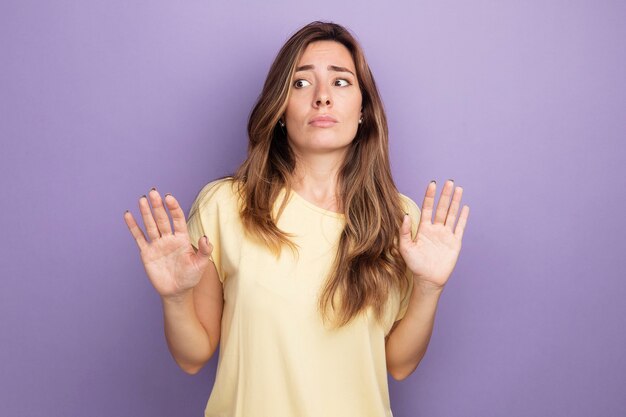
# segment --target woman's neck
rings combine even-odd
[[[335,159],[309,157],[305,159],[298,158],[292,179],[292,187],[295,192],[308,201],[327,210],[337,212],[342,212],[342,206],[340,198],[338,198],[338,174],[342,161]]]

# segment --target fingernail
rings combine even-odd
[[[151,190],[156,190],[156,187],[152,187]]]
[[[129,212],[128,208],[126,211],[125,209],[125,214]]]
[[[435,183],[436,185],[436,181],[435,180],[431,180],[431,183]]]
[[[171,193],[166,193],[165,196],[171,195]]]
[[[449,179],[449,181],[454,182],[454,179]]]
[[[146,198],[147,200],[147,196],[145,195],[143,195],[139,198]]]

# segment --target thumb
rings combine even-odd
[[[400,246],[404,246],[412,242],[411,227],[411,219],[407,212],[405,214],[402,223],[400,227],[400,231],[399,240]]]
[[[196,256],[199,262],[203,263],[208,261],[213,249],[213,245],[209,243],[207,235],[203,235],[198,241],[198,250]]]

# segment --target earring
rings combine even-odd
[[[285,124],[280,118],[279,121],[280,126],[284,128],[285,126]]]
[[[363,117],[361,116],[358,121],[359,124],[361,124],[363,120]]]

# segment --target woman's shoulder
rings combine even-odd
[[[201,188],[194,201],[190,210],[190,214],[194,212],[202,209],[208,206],[227,206],[236,205],[238,192],[236,184],[233,177],[224,177],[210,181]]]
[[[229,176],[228,177],[224,177],[213,180],[204,185],[200,191],[198,195],[204,195],[217,194],[224,195],[234,193],[236,191],[234,178]]]

